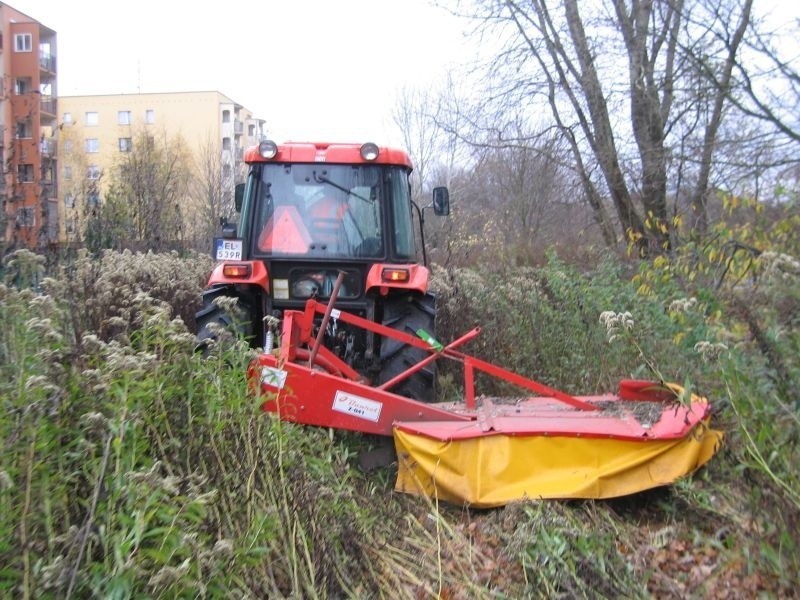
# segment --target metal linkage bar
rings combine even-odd
[[[332,308],[332,301],[325,305],[312,299],[307,301],[305,312],[300,313],[303,317],[299,331],[308,333],[298,339],[302,342],[310,343],[311,323],[315,314],[322,314],[427,351],[430,355],[393,378],[377,387],[382,390],[387,390],[412,374],[434,361],[442,357],[464,363],[465,401],[467,408],[475,408],[474,369],[478,370],[543,396],[551,397],[580,410],[593,411],[599,410],[596,406],[564,392],[456,350],[457,347],[476,337],[480,332],[480,328],[476,328],[449,344],[439,353],[427,343],[419,338],[368,320],[351,313],[337,311]],[[337,369],[352,379],[357,379],[352,369],[332,353],[328,352],[326,356],[328,364],[335,364]],[[319,351],[325,350],[321,346]]]

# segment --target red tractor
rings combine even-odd
[[[659,381],[621,381],[616,392],[578,398],[458,350],[481,332],[479,327],[446,344],[434,338],[435,301],[428,291],[428,269],[415,261],[414,212],[419,222],[421,247],[425,209],[412,202],[409,181],[412,166],[405,152],[373,145],[263,142],[245,154],[250,169],[246,183],[235,190],[240,223],[223,226],[223,236],[215,241],[217,264],[204,293],[204,305],[197,315],[199,341],[213,339],[222,326],[233,330],[264,350],[248,366],[248,380],[263,409],[289,422],[361,432],[393,439],[398,468],[396,490],[479,507],[491,507],[526,498],[610,498],[673,482],[706,462],[718,449],[723,435],[709,428],[709,401],[675,385]],[[435,403],[435,363],[444,359],[463,373],[463,400]],[[476,392],[476,383],[491,376],[521,389],[523,394],[501,399]],[[449,214],[447,188],[434,188],[431,206],[437,215]],[[237,320],[214,302],[224,296],[235,298],[243,314]]]
[[[224,223],[221,237],[215,240],[214,256],[218,261],[203,294],[203,305],[196,316],[199,343],[205,345],[216,336],[214,323],[245,337],[253,347],[271,348],[285,310],[302,310],[309,298],[325,302],[332,296],[338,278],[335,307],[394,329],[421,335],[434,334],[435,300],[428,290],[429,274],[424,246],[424,212],[431,207],[436,215],[449,215],[449,197],[447,187],[433,188],[431,205],[420,207],[412,200],[409,179],[413,166],[406,151],[372,144],[263,142],[245,152],[244,160],[249,167],[246,183],[236,185],[235,204],[240,216],[238,223]],[[425,351],[341,322],[333,313],[320,335],[322,345],[372,382],[384,383],[425,357]],[[435,399],[433,364],[398,383],[395,392],[427,403]],[[213,301],[222,296],[236,298],[241,317],[233,318]],[[420,235],[423,263],[418,263],[413,222],[416,214]]]

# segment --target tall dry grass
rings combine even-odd
[[[366,475],[356,469],[354,456],[369,441],[356,435],[284,424],[258,411],[259,400],[250,396],[243,372],[251,352],[240,343],[203,358],[195,353],[191,317],[211,265],[207,257],[106,252],[99,260],[86,256],[48,271],[39,257],[21,252],[6,258],[0,297],[0,597],[412,598],[629,597],[708,595],[730,588],[777,595],[791,591],[800,556],[793,534],[798,524],[796,383],[798,371],[798,273],[787,255],[771,264],[769,255],[760,263],[758,285],[725,289],[699,284],[690,287],[659,274],[647,295],[613,262],[587,273],[553,259],[538,269],[462,269],[435,273],[441,311],[439,338],[447,340],[476,323],[485,331],[467,350],[571,392],[605,390],[621,376],[646,376],[653,367],[708,394],[717,408],[715,423],[727,431],[725,448],[699,474],[672,487],[612,502],[525,502],[486,512],[393,493],[393,468]],[[610,342],[601,312],[630,313],[632,344],[623,336]],[[456,377],[444,370],[444,383],[456,395]]]

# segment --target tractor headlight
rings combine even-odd
[[[339,273],[338,269],[319,270],[299,268],[292,271],[289,278],[289,288],[292,300],[304,300],[311,298],[325,299],[331,296]],[[359,296],[359,272],[355,270],[346,272],[345,279],[340,288],[338,294],[340,300],[351,300]]]
[[[266,140],[259,143],[259,153],[262,157],[266,159],[270,159],[274,158],[277,154],[278,150],[277,144],[273,141],[269,140]]]
[[[321,286],[318,282],[310,278],[304,278],[295,282],[292,287],[292,296],[301,299],[306,299],[317,296],[319,295]]]
[[[362,145],[360,149],[361,156],[364,160],[369,161],[373,161],[378,158],[379,150],[378,146],[374,143],[369,142]]]

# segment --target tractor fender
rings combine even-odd
[[[237,262],[226,261],[216,265],[209,278],[207,286],[210,287],[224,284],[245,285],[251,285],[263,289],[265,293],[269,293],[269,276],[266,267],[262,261],[235,261]],[[235,267],[245,267],[242,269],[238,269],[242,274],[237,273]]]
[[[414,291],[424,294],[428,291],[429,271],[425,266],[417,264],[383,264],[379,263],[371,266],[366,277],[366,293],[377,290],[382,295],[387,295],[390,290],[403,290]],[[389,275],[400,272],[408,275],[404,278],[393,278]]]

